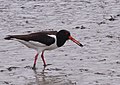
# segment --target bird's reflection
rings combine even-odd
[[[53,70],[53,67],[52,70],[49,70],[45,68],[47,67],[43,67],[42,71],[40,72],[36,70],[34,70],[36,81],[37,85],[52,85],[61,84],[59,85],[64,84],[71,85],[71,84],[70,80],[67,80],[66,76],[67,78],[66,74],[60,74],[60,71]],[[56,69],[56,68],[55,67],[55,69]],[[58,72],[58,73],[57,74],[57,72]]]
[[[35,74],[36,81],[37,85],[44,85],[45,83],[45,68],[47,67],[43,67],[42,71],[40,73],[36,71],[38,70],[36,69],[33,70]],[[42,78],[42,79],[41,80],[41,78]]]

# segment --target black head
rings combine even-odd
[[[70,32],[66,30],[61,30],[57,33],[58,37],[64,38],[62,39],[68,40],[70,35]]]
[[[65,30],[61,30],[57,33],[56,38],[57,36],[57,46],[60,47],[63,45],[64,45],[65,42],[70,39],[71,40],[75,43],[82,47],[83,46],[80,42],[76,40],[71,36],[69,31]]]
[[[60,47],[63,45],[64,45],[65,42],[69,39],[70,33],[69,31],[65,30],[61,30],[57,33],[56,37],[57,35],[57,46]]]

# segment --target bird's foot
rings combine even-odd
[[[45,69],[46,66],[53,65],[51,64],[46,64],[42,66],[44,66]],[[32,68],[34,70],[36,70],[35,63]]]
[[[53,64],[44,64],[46,65],[42,65],[45,67]]]
[[[36,70],[36,67],[32,67],[33,70]]]
[[[36,70],[35,63],[32,68],[34,70]]]

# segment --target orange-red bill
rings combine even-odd
[[[78,41],[71,36],[69,36],[70,41],[71,40],[78,45],[82,47],[84,46]]]

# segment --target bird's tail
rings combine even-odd
[[[8,40],[12,40],[14,37],[10,35],[9,35],[4,38],[4,39]]]

